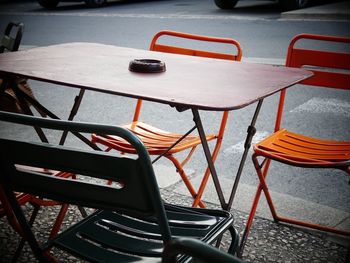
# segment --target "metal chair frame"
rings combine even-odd
[[[350,232],[326,226],[285,217],[278,215],[266,182],[266,177],[270,166],[271,160],[277,161],[288,165],[309,168],[331,168],[343,170],[350,175],[350,142],[342,142],[331,140],[318,139],[294,133],[281,128],[283,109],[286,94],[286,90],[281,91],[275,125],[275,132],[267,138],[254,145],[254,153],[252,157],[255,168],[260,182],[258,187],[246,225],[239,251],[241,257],[249,233],[260,198],[262,190],[266,198],[272,215],[275,222],[283,222],[300,226],[334,233],[347,236],[350,236]],[[332,51],[306,49],[295,46],[302,40],[314,40],[324,42],[350,44],[350,38],[317,35],[311,34],[300,34],[293,38],[289,46],[286,62],[286,66],[291,67],[304,67],[314,72],[314,74],[311,78],[304,80],[301,84],[320,87],[350,90],[350,53],[344,53]],[[259,163],[259,156],[265,158]]]
[[[131,158],[101,151],[89,150],[39,142],[34,143],[10,139],[0,138],[0,165],[1,169],[0,182],[17,220],[23,230],[23,234],[29,243],[34,254],[40,262],[57,262],[49,252],[52,247],[56,247],[85,260],[96,262],[127,262],[143,260],[153,260],[158,263],[162,255],[163,247],[175,237],[194,237],[208,244],[215,243],[228,229],[233,239],[228,252],[234,255],[238,242],[238,234],[233,225],[233,217],[228,211],[182,207],[164,203],[161,197],[148,152],[141,141],[131,132],[121,127],[56,120],[16,114],[12,113],[0,112],[0,121],[10,122],[30,126],[36,126],[47,129],[64,130],[87,133],[108,134],[119,136],[131,144],[137,150],[138,158]],[[20,191],[58,201],[97,209],[95,212],[43,244],[39,244],[23,213],[22,209],[13,192]],[[64,179],[26,169],[19,169],[18,165],[53,169],[81,175],[78,179],[66,178]],[[83,176],[115,182],[117,184],[108,185],[94,181],[85,181]],[[188,256],[179,257],[180,262],[188,261]]]

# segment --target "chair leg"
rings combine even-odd
[[[20,226],[21,231],[24,237],[29,244],[34,254],[40,262],[52,262],[50,258],[48,253],[43,253],[32,231],[28,221],[27,220],[24,215],[19,203],[18,203],[16,198],[14,194],[11,189],[3,188],[4,192],[7,197],[12,209],[16,219]]]
[[[267,169],[264,169],[264,172],[261,171],[259,164],[257,160],[256,155],[253,160],[256,169],[259,177],[260,183],[262,186],[262,190],[263,190],[270,209],[272,215],[275,222],[284,222],[290,224],[298,225],[300,226],[314,229],[337,234],[346,236],[350,236],[350,232],[342,230],[313,223],[303,221],[285,217],[279,216],[275,207],[273,203],[272,198],[267,187],[265,179],[267,173]]]
[[[262,188],[260,184],[259,184],[252,206],[247,221],[243,234],[239,249],[238,250],[237,255],[240,259],[242,257],[243,253],[246,243],[254,218],[256,211],[260,198],[262,190]]]
[[[62,204],[61,208],[57,217],[56,218],[54,225],[51,230],[49,237],[49,239],[51,239],[55,237],[59,231],[63,221],[68,209],[69,205],[67,204]]]
[[[261,167],[255,154],[253,154],[252,159],[260,180],[253,202],[252,207],[250,211],[242,238],[239,249],[238,250],[237,254],[241,259],[244,249],[254,218],[257,208],[258,204],[260,200],[261,193],[264,189],[264,186],[267,187],[264,181],[270,164],[270,160],[266,160],[266,162],[264,165],[264,170],[262,173],[261,168]],[[272,207],[269,202],[269,205],[272,215],[275,219],[276,214],[272,203]],[[264,191],[264,192],[266,196],[266,192]]]
[[[85,208],[81,206],[77,206],[83,218],[86,218],[88,215],[85,209],[83,209]]]
[[[22,237],[19,244],[11,261],[12,262],[17,262],[18,259],[26,241],[24,237]],[[32,227],[36,217],[40,209],[40,206],[33,204],[32,204],[34,209],[31,215],[28,224],[29,222],[30,227]]]
[[[259,163],[256,155],[254,153],[252,158],[260,183],[259,188],[260,186],[262,191],[263,190],[265,196],[270,209],[270,211],[275,222],[276,222],[280,221],[273,203],[271,195],[270,195],[268,187],[265,180],[269,167],[271,160],[269,159],[265,159],[266,163],[263,166],[264,170],[262,172],[262,167]]]
[[[234,255],[238,248],[239,242],[239,236],[237,231],[232,225],[229,229],[231,236],[231,243],[229,247],[228,252],[229,253],[233,255]]]
[[[181,177],[190,193],[194,199],[197,197],[197,193],[188,178],[181,165],[177,159],[172,155],[167,155],[166,158],[167,158],[171,161],[172,161],[175,166],[177,170],[177,171]],[[201,208],[205,208],[205,204],[201,201],[200,200],[199,205]]]
[[[186,157],[181,163],[181,165],[182,167],[186,165],[186,163],[190,160],[192,156],[195,151],[195,150],[197,147],[198,146],[193,146],[195,147],[192,147],[189,153]]]
[[[289,224],[298,225],[300,226],[309,228],[337,234],[346,236],[350,236],[350,232],[342,230],[313,223],[298,220],[290,218],[279,216],[275,207],[273,203],[273,201],[268,189],[265,179],[267,174],[268,167],[270,163],[269,159],[265,165],[263,173],[258,162],[257,157],[254,153],[253,158],[254,166],[255,166],[260,182],[259,188],[260,186],[262,191],[263,190],[272,215],[275,222],[284,222]]]

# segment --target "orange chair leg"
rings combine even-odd
[[[177,159],[173,156],[171,155],[165,156],[165,157],[172,161],[176,168],[179,174],[184,182],[186,186],[193,198],[197,198],[197,194],[193,186],[189,180],[181,165]],[[201,208],[205,208],[205,204],[201,201],[200,200],[199,205]]]
[[[260,186],[264,192],[264,194],[265,196],[270,209],[270,211],[275,222],[278,222],[279,220],[279,216],[278,218],[277,213],[274,205],[272,199],[271,195],[270,195],[268,187],[265,180],[271,160],[267,159],[266,158],[266,162],[264,166],[264,170],[262,172],[261,166],[260,166],[256,155],[254,153],[252,159],[260,182]]]
[[[262,188],[260,184],[259,184],[252,206],[247,221],[243,234],[239,249],[238,250],[237,255],[240,259],[242,257],[243,251],[252,225],[256,211],[260,198],[262,190]]]
[[[61,208],[57,217],[55,221],[54,225],[51,230],[49,237],[49,239],[51,239],[56,236],[59,231],[65,216],[68,210],[69,205],[67,204],[62,204]]]
[[[329,232],[346,236],[350,236],[350,232],[330,227],[320,225],[303,221],[297,220],[291,218],[283,217],[278,215],[271,196],[270,194],[265,180],[270,163],[270,161],[268,158],[264,166],[263,172],[260,165],[255,154],[254,153],[252,159],[260,181],[253,203],[246,225],[243,235],[238,254],[241,258],[244,248],[254,217],[260,197],[262,191],[263,191],[270,209],[273,218],[275,222],[285,222],[285,223],[297,225],[318,230]]]
[[[243,251],[250,231],[258,205],[260,199],[261,193],[264,189],[265,196],[266,195],[265,191],[269,192],[265,183],[265,178],[270,164],[270,160],[266,160],[266,163],[265,163],[263,172],[262,172],[256,155],[253,155],[252,157],[254,165],[258,174],[260,180],[261,177],[262,179],[258,186],[249,215],[247,221],[240,245],[240,246],[237,253],[238,257],[242,257]],[[268,201],[270,209],[270,210],[274,219],[277,215],[272,202],[271,201],[271,205]]]
[[[181,166],[183,167],[188,162],[192,156],[194,152],[197,147],[198,146],[193,146],[195,147],[192,147],[189,153],[185,159],[181,162]]]
[[[321,225],[309,222],[302,221],[290,218],[284,217],[278,215],[267,186],[265,180],[267,170],[265,168],[264,173],[262,173],[260,168],[256,157],[254,157],[254,164],[256,168],[260,181],[261,184],[271,212],[275,222],[283,222],[291,224],[297,225],[322,231],[329,232],[341,235],[350,236],[350,232],[338,229],[331,227]]]

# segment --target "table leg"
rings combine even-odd
[[[218,196],[221,206],[224,210],[226,206],[227,206],[218,177],[216,171],[211,155],[208,144],[203,127],[199,113],[197,109],[192,109],[192,112],[194,119],[193,119],[196,125],[201,141],[201,142],[205,155],[214,183]]]
[[[250,148],[253,137],[254,136],[256,131],[255,124],[261,108],[263,102],[262,98],[258,103],[255,110],[251,123],[247,130],[247,136],[244,145],[244,150],[240,163],[235,179],[233,187],[226,208],[225,206],[225,210],[230,211],[237,189],[241,176],[244,165]]]
[[[222,208],[228,211],[231,209],[232,205],[237,189],[242,173],[243,169],[249,150],[251,146],[252,139],[256,132],[255,125],[258,116],[264,99],[260,99],[258,103],[256,108],[250,125],[247,130],[247,134],[244,146],[244,151],[240,163],[231,192],[228,203],[226,203],[225,199],[212,158],[210,152],[208,144],[206,140],[205,134],[199,113],[197,109],[191,109],[194,117],[194,121],[196,125],[201,141],[209,168],[211,173],[218,196],[220,203]]]
[[[9,81],[9,84],[12,88],[18,100],[19,105],[23,112],[28,115],[34,115],[27,103],[25,99],[21,96],[21,92],[19,88],[18,88],[15,80],[13,79]],[[42,129],[38,127],[34,127],[35,130],[41,141],[44,142],[48,143],[48,140]]]
[[[24,100],[26,100],[29,102],[42,112],[46,114],[48,116],[53,119],[61,119],[42,105],[36,100],[32,98],[15,86],[14,90],[16,95],[22,103],[20,104],[21,108],[25,108],[26,114],[30,115],[34,115],[33,114]],[[73,120],[74,117],[80,105],[82,98],[85,92],[81,90],[79,94],[76,98],[69,117],[69,120]],[[76,132],[72,132],[75,136],[92,148],[96,150],[102,150],[96,145],[91,143],[90,140],[85,137],[81,134]],[[60,142],[61,146],[64,143],[66,135],[63,132]],[[44,141],[44,137],[40,135],[39,136],[43,142]],[[42,132],[39,131],[39,132],[37,131],[38,134]]]
[[[75,97],[74,104],[71,110],[70,114],[68,118],[69,121],[72,121],[77,113],[84,95],[85,91],[85,89],[81,88],[78,96]],[[66,139],[68,132],[69,131],[64,131],[62,134],[59,144],[62,145],[63,145]]]

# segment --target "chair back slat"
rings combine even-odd
[[[241,60],[242,54],[242,50],[238,41],[228,38],[223,38],[207,36],[198,35],[180,32],[171,31],[167,30],[164,30],[157,33],[153,38],[150,45],[150,50],[154,51],[158,51],[172,53],[183,54],[188,55],[203,56],[200,54],[204,54],[204,57],[217,58],[222,58],[227,56],[224,55],[229,55],[225,59],[237,60]],[[208,42],[226,44],[228,44],[235,48],[235,53],[231,52],[226,54],[224,53],[220,53],[201,50],[185,48],[179,47],[174,45],[170,46],[165,45],[157,43],[162,36],[180,38],[190,40]],[[179,53],[175,52],[178,51]]]
[[[118,187],[110,187],[105,184],[93,184],[69,178],[65,179],[26,170],[15,169],[11,173],[11,182],[15,187],[16,191],[27,192],[37,195],[64,202],[97,208],[109,209],[118,207],[127,210],[135,210],[144,213],[155,213],[146,189],[141,167],[138,160],[134,160],[127,158],[117,158],[109,154],[95,153],[84,151],[74,150],[61,146],[53,146],[42,144],[31,143],[0,139],[0,147],[7,150],[1,150],[1,154],[12,164],[23,165],[83,175],[92,179],[96,178],[106,180],[111,180],[118,183]]]
[[[350,88],[350,53],[339,53],[322,51],[301,49],[293,49],[289,60],[287,66],[294,67],[302,67],[311,71],[315,74],[310,78],[305,80],[301,83],[306,85],[319,86],[331,88],[348,89]]]
[[[220,59],[233,60],[237,60],[237,55],[220,53],[212,52],[208,51],[200,50],[189,49],[181,47],[171,46],[160,44],[155,44],[153,47],[153,51],[157,51],[167,53],[181,54],[183,55],[198,56],[203,57]]]
[[[302,84],[314,86],[332,88],[349,90],[350,88],[350,74],[346,74],[334,72],[326,72],[314,70],[313,71],[314,74],[312,78],[303,81]]]
[[[286,62],[286,66],[291,67],[302,67],[314,72],[314,76],[301,82],[301,84],[324,87],[342,89],[350,89],[350,53],[310,49],[295,48],[296,44],[301,40],[315,40],[328,42],[334,44],[343,43],[348,45],[348,51],[350,47],[350,38],[346,38],[327,36],[323,36],[306,34],[302,34],[293,38],[289,47]]]
[[[294,67],[301,67],[305,65],[308,65],[326,68],[343,69],[350,70],[350,53],[342,53],[322,51],[317,50],[299,49],[293,49],[292,53],[291,58],[287,66]]]

